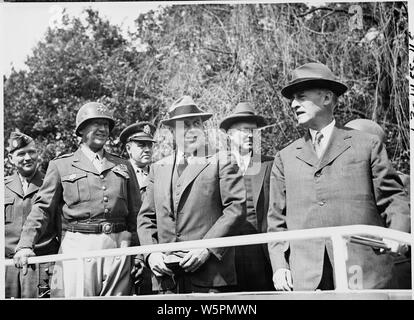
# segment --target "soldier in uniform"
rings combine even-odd
[[[121,143],[125,146],[126,151],[137,178],[140,190],[141,198],[144,196],[147,185],[147,179],[152,159],[152,150],[154,141],[153,136],[156,129],[154,125],[148,122],[138,122],[127,127],[122,131],[119,138]]]
[[[255,110],[251,103],[247,102],[241,102],[235,108],[234,113],[223,119],[220,124],[220,128],[227,132],[229,139],[231,151],[237,162],[244,179],[246,191],[246,208],[247,214],[246,221],[240,229],[240,235],[255,234],[261,233],[267,231],[267,214],[269,202],[269,193],[270,173],[274,158],[265,155],[261,155],[254,147],[254,142],[259,141],[255,133],[259,133],[258,128],[265,126],[265,120],[262,116],[255,114]],[[257,245],[239,246],[235,248],[235,255],[237,278],[237,291],[273,291],[272,271],[268,254],[267,245]]]
[[[19,240],[22,227],[32,207],[33,201],[39,189],[42,184],[44,175],[39,169],[39,155],[34,141],[31,137],[19,132],[12,132],[8,144],[8,155],[10,162],[14,165],[16,172],[12,175],[5,178],[5,217],[5,259],[13,258],[16,246]],[[29,268],[24,276],[20,270],[13,267],[6,268],[5,273],[5,294],[6,298],[35,298],[48,297],[50,292],[49,281],[53,268],[53,263],[45,263]],[[36,255],[43,255],[56,254],[59,248],[58,231],[59,230],[56,219],[53,217],[46,226],[43,236],[39,238],[34,247],[34,251]]]
[[[121,133],[119,139],[122,144],[125,148],[129,158],[129,160],[135,172],[139,187],[141,199],[144,198],[147,186],[147,179],[152,159],[152,149],[155,141],[153,138],[156,129],[154,125],[148,122],[138,122],[126,127]],[[141,268],[136,270],[135,293],[141,295],[148,294],[152,294],[151,276],[151,272],[142,261]],[[138,259],[142,257],[137,257]]]
[[[83,105],[77,113],[76,122],[76,134],[81,137],[82,143],[76,152],[58,157],[50,162],[44,181],[31,211],[23,228],[14,258],[16,267],[21,267],[26,271],[28,257],[34,255],[33,246],[44,233],[48,221],[53,218],[58,212],[62,212],[62,240],[59,253],[68,254],[76,254],[93,250],[120,248],[137,244],[136,225],[136,218],[141,203],[137,183],[132,167],[129,162],[107,152],[103,148],[115,124],[112,114],[108,108],[100,103],[92,102]],[[132,293],[131,257],[127,256],[85,259],[84,266],[84,296],[113,295],[128,295]],[[56,264],[51,285],[53,296],[74,297],[76,288],[76,261],[65,261],[60,265]]]

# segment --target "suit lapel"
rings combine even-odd
[[[319,160],[315,151],[314,151],[311,137],[309,131],[308,131],[303,138],[300,139],[296,148],[297,152],[296,156],[297,158],[314,167],[318,166]]]
[[[169,208],[171,213],[172,211],[173,213],[172,198],[171,188],[172,182],[172,177],[173,173],[174,165],[175,154],[166,157],[164,161],[158,165],[160,165],[157,176],[154,176],[154,179],[156,179],[158,188],[154,189],[154,193],[155,191],[165,203],[165,206]],[[155,170],[155,167],[151,169],[151,170]]]
[[[318,171],[324,167],[329,164],[333,161],[340,155],[347,150],[350,146],[347,140],[351,136],[345,132],[347,131],[342,130],[335,126],[333,129],[332,134],[325,151],[318,166]]]
[[[97,170],[92,163],[86,156],[81,149],[78,149],[74,154],[72,165],[73,166],[84,171],[90,172],[95,174],[99,174]]]
[[[209,159],[205,157],[197,157],[197,159],[195,159],[194,163],[188,165],[179,178],[178,177],[177,183],[180,183],[182,186],[182,191],[180,195],[180,197],[183,193],[183,192],[188,186],[201,172],[209,163]]]
[[[112,156],[106,152],[104,150],[104,154],[102,164],[102,172],[112,169],[116,164],[113,162],[112,161]]]
[[[21,182],[19,177],[17,173],[15,172],[10,179],[10,181],[9,179],[7,184],[6,182],[6,187],[16,194],[20,197],[23,198],[24,196],[24,194]]]
[[[26,191],[25,197],[26,197],[38,191],[43,181],[43,175],[39,172],[41,171],[37,170],[34,176],[30,182],[28,186],[27,193]]]

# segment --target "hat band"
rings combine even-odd
[[[186,105],[184,106],[180,106],[173,110],[169,113],[170,117],[171,118],[189,114],[187,115],[191,116],[191,114],[195,114],[204,113],[195,105]]]

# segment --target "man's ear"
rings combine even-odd
[[[329,90],[325,90],[323,91],[324,97],[323,102],[325,106],[333,106],[335,101],[335,96],[333,92]]]
[[[13,159],[12,153],[11,155],[9,152],[8,157],[9,161],[14,164]]]

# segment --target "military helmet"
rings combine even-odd
[[[81,136],[80,131],[85,123],[89,120],[94,119],[107,119],[109,122],[109,128],[111,132],[114,127],[115,121],[113,118],[112,112],[109,108],[102,104],[97,102],[90,102],[83,105],[79,110],[76,117],[76,127],[75,131],[78,136]]]

